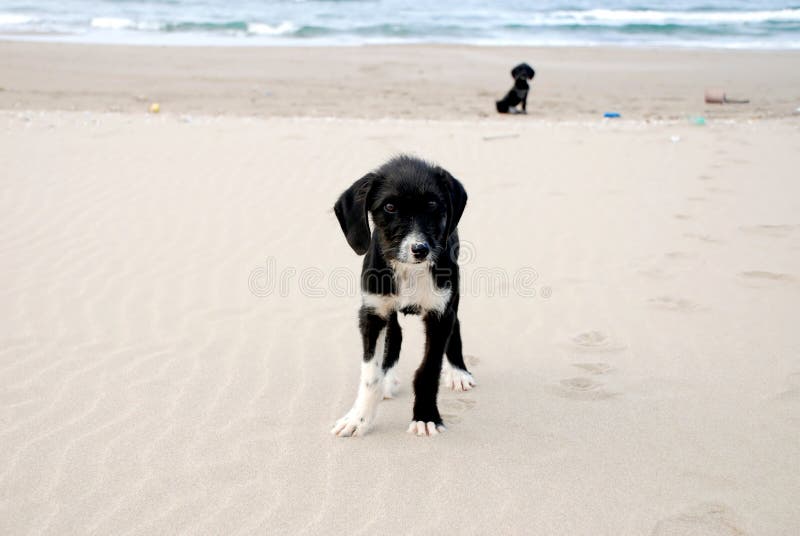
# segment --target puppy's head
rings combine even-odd
[[[521,78],[530,80],[534,78],[535,74],[534,70],[531,66],[526,63],[521,63],[512,69],[511,74],[512,78],[517,79]]]
[[[445,170],[416,158],[404,155],[392,159],[375,171],[366,175],[357,181],[339,197],[334,207],[337,218],[350,246],[360,255],[365,253],[374,238],[385,260],[411,264],[437,260],[446,247],[448,238],[455,230],[466,205],[467,195],[461,183]],[[376,231],[371,235],[369,225],[370,214]]]

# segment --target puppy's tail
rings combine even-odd
[[[509,107],[507,103],[502,100],[498,101],[496,101],[496,108],[498,113],[508,113],[509,109]]]

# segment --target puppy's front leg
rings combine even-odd
[[[386,328],[387,320],[373,313],[373,308],[362,307],[360,311],[360,327],[363,343],[363,360],[361,366],[361,374],[357,397],[351,410],[343,417],[337,421],[331,432],[340,437],[346,437],[366,434],[374,420],[378,404],[383,397],[383,379],[384,375],[382,364],[385,351]]]
[[[407,432],[419,435],[435,435],[439,432],[444,431],[444,424],[439,413],[437,403],[438,388],[444,351],[453,328],[455,315],[450,307],[441,316],[435,312],[429,312],[424,319],[426,330],[426,344],[424,360],[415,375],[414,384],[415,398],[412,422]]]
[[[389,399],[394,398],[398,390],[399,384],[394,368],[398,360],[402,343],[402,330],[397,318],[397,312],[392,312],[387,322],[386,335],[386,350],[382,366],[384,374],[383,387],[383,399]]]

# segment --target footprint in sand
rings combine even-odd
[[[480,364],[480,360],[478,357],[471,355],[465,355],[464,357],[466,364],[470,365],[471,366],[476,366]]]
[[[707,243],[720,243],[721,241],[710,236],[711,235],[704,234],[688,233],[684,233],[683,237],[695,239]]]
[[[439,405],[441,412],[442,419],[446,422],[459,423],[462,421],[462,414],[471,409],[475,406],[476,401],[468,398],[458,398],[454,399],[444,398],[439,401]]]
[[[689,220],[692,218],[691,215],[682,213],[677,213],[673,215],[674,218],[680,220]]]
[[[648,302],[652,307],[665,310],[681,312],[690,312],[699,311],[704,308],[698,304],[686,299],[669,296],[661,296],[659,297],[649,299]]]
[[[713,177],[709,175],[704,174],[697,177],[698,180],[705,181],[713,180]]]
[[[638,271],[639,274],[649,278],[656,279],[670,279],[674,276],[663,269],[659,267],[653,267],[642,269]]]
[[[735,191],[730,189],[717,187],[708,187],[707,186],[706,191],[712,193],[716,193],[725,194],[732,193]]]
[[[695,506],[681,513],[658,522],[652,532],[652,536],[743,536],[747,534],[738,524],[730,510],[725,505],[709,503]]]
[[[778,238],[782,238],[788,236],[799,228],[800,228],[800,225],[780,224],[776,225],[764,224],[748,226],[741,226],[740,230],[746,233]]]
[[[572,366],[579,368],[589,373],[594,375],[598,375],[605,374],[613,370],[610,364],[599,362],[594,363],[574,363]]]
[[[739,276],[748,280],[763,281],[790,282],[794,280],[792,276],[788,274],[764,271],[757,270],[753,271],[740,272]]]
[[[667,252],[664,256],[669,259],[674,260],[683,260],[692,259],[696,257],[696,255],[690,253],[678,251],[673,251],[671,252]]]
[[[623,350],[626,346],[615,341],[608,335],[600,331],[593,330],[579,333],[571,337],[570,340],[574,348],[584,351],[598,352]]]
[[[556,395],[568,399],[585,401],[611,399],[619,394],[604,390],[604,384],[585,377],[575,377],[561,380],[558,386],[550,386],[550,390]]]
[[[777,400],[791,400],[800,397],[800,372],[788,374],[786,383],[788,387],[779,393],[774,397]]]

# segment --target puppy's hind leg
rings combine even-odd
[[[383,385],[383,399],[389,399],[394,398],[399,388],[399,381],[396,375],[394,368],[399,358],[402,341],[402,330],[398,321],[397,313],[393,312],[389,318],[386,330],[386,351],[383,363],[383,370],[384,374]]]
[[[450,366],[444,369],[442,376],[444,383],[451,389],[455,391],[467,391],[473,388],[476,384],[472,374],[468,371],[463,358],[459,319],[456,318],[450,338],[447,345],[446,354]]]
[[[385,352],[386,329],[387,321],[373,312],[370,308],[363,307],[360,311],[360,327],[362,335],[364,349],[358,393],[355,401],[350,411],[335,423],[331,433],[340,437],[359,436],[366,434],[375,418],[378,404],[382,398],[383,392],[383,371],[382,364]]]

